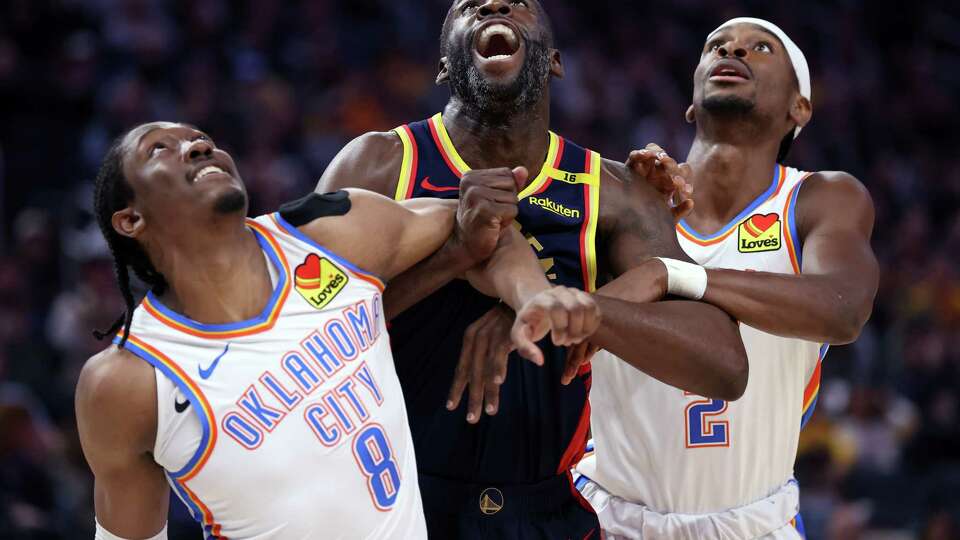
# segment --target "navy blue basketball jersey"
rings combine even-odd
[[[470,483],[531,483],[564,473],[583,455],[589,424],[590,369],[587,365],[569,386],[559,384],[567,349],[553,346],[548,338],[540,343],[546,362],[542,369],[514,354],[510,360],[506,382],[501,388],[500,412],[494,417],[484,416],[477,426],[466,423],[466,396],[458,411],[448,412],[444,407],[467,327],[498,303],[474,290],[468,283],[457,279],[393,320],[391,330],[393,349],[411,423],[420,473]],[[592,292],[596,288],[596,241],[601,157],[550,132],[549,152],[541,171],[520,194],[518,224],[537,254],[550,282]],[[404,158],[395,198],[399,200],[421,197],[458,198],[460,178],[471,169],[458,154],[442,123],[441,113],[427,120],[402,126],[395,130],[403,142]]]

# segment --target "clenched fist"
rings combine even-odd
[[[521,166],[513,169],[505,168],[469,171],[461,178],[459,204],[457,214],[457,223],[453,239],[472,262],[479,263],[489,258],[497,246],[501,231],[512,223],[518,212],[518,192],[527,183],[528,171]]]

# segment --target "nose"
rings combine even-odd
[[[210,142],[204,139],[201,139],[188,143],[185,148],[185,161],[197,161],[211,158],[213,154],[213,147]]]
[[[730,55],[730,49],[733,48],[733,55],[738,58],[745,58],[747,55],[747,50],[740,46],[732,47],[731,48],[731,44],[726,44],[717,48],[717,52],[720,57],[726,57]]]
[[[511,11],[510,5],[506,2],[502,0],[491,0],[480,7],[477,13],[480,19],[497,14],[504,16],[510,15]]]

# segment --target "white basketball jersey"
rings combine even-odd
[[[207,325],[194,322],[164,307],[157,298],[149,294],[135,313],[127,349],[156,367],[158,395],[158,429],[154,458],[166,471],[170,484],[203,527],[205,538],[256,539],[367,539],[426,539],[413,445],[402,394],[391,353],[381,302],[382,282],[311,241],[278,214],[247,220],[273,270],[274,291],[267,306],[257,318],[233,324]]]
[[[657,381],[604,351],[593,360],[592,427],[596,453],[577,468],[615,495],[663,513],[704,514],[742,506],[769,496],[792,478],[801,425],[812,412],[819,385],[820,362],[827,349],[816,343],[774,336],[743,324],[739,325],[749,361],[749,382],[742,399],[732,402],[712,400],[690,394]],[[721,231],[708,237],[697,233],[683,222],[677,226],[681,246],[695,261],[706,267],[784,273],[800,273],[800,250],[794,217],[797,194],[808,173],[777,166],[771,187]]]

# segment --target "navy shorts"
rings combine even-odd
[[[598,519],[586,500],[573,487],[568,473],[535,484],[521,485],[493,485],[467,484],[421,475],[420,484],[429,537],[434,540],[600,540],[600,528]]]

